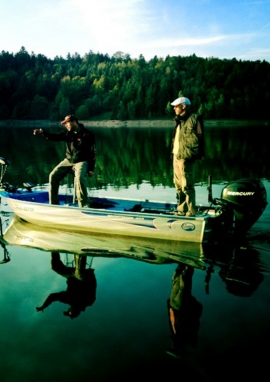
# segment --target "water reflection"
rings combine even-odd
[[[229,261],[223,264],[219,272],[219,275],[224,282],[226,286],[227,291],[232,294],[236,296],[243,297],[250,297],[257,289],[264,279],[263,275],[258,268],[259,258],[258,252],[255,249],[249,248],[244,250],[233,250],[232,255]]]
[[[28,247],[40,249],[44,251],[68,253],[79,255],[102,257],[124,257],[143,261],[148,263],[159,264],[165,264],[182,261],[198,268],[203,268],[204,255],[204,248],[201,243],[183,242],[170,240],[154,239],[135,237],[130,237],[113,235],[91,234],[70,231],[36,225],[21,220],[15,215],[10,217],[6,217],[1,220],[2,226],[2,241],[7,244],[11,245]]]
[[[168,316],[172,342],[166,351],[170,355],[177,358],[184,356],[188,348],[196,348],[198,343],[198,333],[200,326],[200,319],[203,313],[203,306],[192,293],[192,279],[196,268],[184,262],[180,262],[177,266],[172,277],[172,288],[170,296],[167,302]],[[225,284],[227,292],[239,297],[250,297],[258,288],[264,279],[263,273],[258,269],[259,259],[259,255],[257,251],[251,248],[241,249],[231,248],[227,247],[224,252],[224,248],[216,247],[213,252],[208,249],[204,260],[205,266],[201,268],[205,275],[205,293],[209,295],[210,291],[211,277],[212,273],[219,269],[218,274]]]
[[[187,283],[187,295],[191,295],[191,276],[195,269],[205,272],[205,293],[210,294],[211,277],[218,267],[218,273],[225,284],[228,292],[238,296],[250,296],[256,290],[263,280],[259,256],[259,252],[247,242],[245,247],[235,246],[235,242],[208,244],[162,240],[156,240],[115,236],[106,236],[98,234],[76,233],[69,231],[35,225],[21,220],[15,215],[11,214],[10,216],[1,216],[1,245],[3,249],[3,259],[0,263],[6,263],[11,260],[6,246],[20,246],[37,249],[51,253],[51,269],[67,279],[68,293],[72,288],[74,292],[89,288],[95,293],[96,283],[92,265],[93,259],[100,257],[114,258],[123,257],[152,264],[170,264],[174,263],[178,265],[173,277],[173,284],[174,296],[177,290],[179,300],[177,303],[181,304],[184,287]],[[60,257],[61,253],[66,255],[66,261],[69,265],[63,263]],[[171,296],[171,307],[173,307],[173,297]],[[68,255],[72,256],[73,260],[69,261]],[[49,303],[54,302],[50,296]],[[92,304],[95,299],[91,298]],[[185,303],[189,300],[184,298]],[[85,297],[87,293],[82,293]]]
[[[74,263],[72,266],[68,266],[62,261],[58,252],[51,252],[51,267],[53,271],[67,279],[67,287],[66,291],[51,293],[46,299],[42,305],[36,308],[37,311],[43,311],[54,302],[59,302],[70,305],[69,306],[68,310],[63,312],[64,315],[69,317],[72,319],[78,317],[80,313],[85,311],[85,309],[93,304],[96,298],[96,290],[97,284],[93,267],[87,267],[87,260],[86,256],[75,254],[74,259]],[[91,265],[93,260],[91,259]]]
[[[214,271],[218,267],[219,269],[218,274],[224,283],[228,292],[236,296],[243,297],[250,297],[257,289],[262,282],[264,278],[261,267],[259,252],[249,244],[245,247],[236,247],[229,245],[219,247],[218,245],[214,252],[214,253],[210,250],[207,262],[205,281],[206,291],[210,295],[210,287],[211,277]]]
[[[198,332],[200,324],[200,318],[202,314],[203,308],[202,304],[192,295],[192,279],[194,272],[194,268],[182,263],[177,266],[172,278],[172,289],[170,297],[167,302],[169,321],[172,337],[172,345],[167,350],[168,354],[178,358],[185,354],[186,347],[189,346],[196,348],[198,340]]]
[[[170,379],[178,375],[185,381],[195,376],[205,381],[228,380],[232,378],[262,380],[268,372],[268,352],[264,349],[270,338],[269,326],[270,314],[269,300],[270,280],[269,238],[269,205],[249,233],[250,247],[235,252],[230,243],[208,247],[190,243],[185,245],[144,241],[128,240],[85,236],[42,229],[37,232],[35,227],[13,225],[8,231],[7,215],[2,219],[5,236],[0,249],[1,301],[2,311],[0,317],[1,339],[1,379],[8,381],[18,381],[18,374],[22,380],[33,381],[41,378],[45,381],[90,379],[96,382],[116,380],[125,381],[132,377],[140,379],[147,374],[157,380],[163,372]],[[173,190],[170,153],[170,131],[161,129],[144,130],[98,129],[96,133],[98,144],[98,167],[92,188],[114,188],[120,194],[136,197],[143,181],[154,185],[155,189],[149,186],[142,196],[154,199],[168,198],[168,191]],[[197,168],[196,181],[205,181],[210,173],[214,180],[232,180],[247,176],[270,179],[268,143],[254,133],[254,129],[217,127],[207,131],[207,157]],[[62,158],[63,150],[57,145],[48,146],[48,142],[32,140],[32,129],[17,131],[13,128],[5,132],[0,144],[1,155],[12,161],[12,170],[7,175],[7,181],[17,186],[26,181],[42,184],[47,182],[50,169]],[[67,279],[50,269],[51,252],[58,252],[65,266],[74,268],[75,263],[66,262],[66,256],[82,255],[89,262],[94,257],[92,266],[98,284],[96,300],[74,320],[67,319],[61,312],[70,304],[54,303],[43,313],[35,313],[36,306],[43,303],[50,294],[68,290]],[[178,359],[167,353],[174,339],[166,303],[173,289],[172,278],[175,272],[175,282],[186,281],[186,304],[179,306],[183,316],[179,318],[180,333]],[[191,313],[194,326],[180,326]],[[198,200],[205,201],[204,188],[198,189]],[[269,195],[269,182],[266,189]]]
[[[47,355],[56,345],[57,351],[69,358],[68,349],[61,339],[68,333],[73,336],[72,351],[76,360],[70,362],[70,367],[65,363],[61,370],[67,381],[75,378],[75,369],[81,381],[91,371],[94,381],[126,380],[131,372],[139,374],[150,368],[154,377],[166,369],[169,374],[180,370],[183,377],[194,375],[204,377],[209,381],[215,381],[216,375],[213,366],[218,363],[222,369],[226,366],[224,373],[228,376],[235,372],[231,365],[237,366],[235,344],[241,343],[241,354],[247,355],[245,351],[247,338],[252,342],[259,332],[268,327],[269,309],[265,302],[268,298],[265,292],[269,284],[269,274],[262,265],[261,252],[252,245],[244,249],[234,248],[232,244],[222,245],[202,245],[194,243],[176,243],[117,238],[78,234],[40,227],[21,221],[13,216],[8,223],[8,216],[3,216],[2,258],[12,258],[11,262],[0,267],[2,281],[8,273],[14,290],[19,279],[15,275],[16,260],[19,274],[27,272],[19,299],[25,304],[28,299],[34,300],[28,311],[24,313],[25,321],[32,320],[33,331],[41,347],[48,343]],[[12,257],[16,247],[36,250],[23,267],[26,258],[23,254]],[[41,253],[46,254],[42,271],[38,272],[34,265],[42,261]],[[78,354],[86,366],[91,359],[89,367],[76,368]],[[59,360],[55,354],[55,361],[50,355],[50,365],[55,364],[55,371],[59,366]],[[11,297],[13,307],[10,314],[17,318],[17,306]],[[32,355],[33,363],[39,362],[39,367],[45,367],[44,363],[37,361],[37,355]],[[4,307],[9,305],[10,292],[6,296]],[[258,364],[261,351],[252,360]],[[64,315],[77,320],[61,319],[64,309]],[[37,309],[45,313],[32,314],[38,304]],[[141,365],[134,371],[134,360]],[[106,361],[107,369],[102,366],[100,359]],[[25,338],[25,344],[29,342],[28,329]],[[240,375],[246,374],[242,363]],[[67,282],[63,289],[61,279]],[[36,291],[32,286],[35,279]],[[96,299],[97,283],[99,292]],[[26,347],[22,343],[21,352]],[[125,350],[114,352],[116,348]],[[251,298],[256,291],[255,300]],[[45,336],[39,338],[41,331]],[[57,275],[52,280],[50,275]],[[100,340],[105,337],[106,343]],[[234,355],[231,360],[231,349]]]
[[[5,245],[1,242],[0,243],[0,244],[3,249],[3,257],[1,261],[0,259],[0,264],[5,264],[9,262],[10,260],[10,256],[8,251]]]
[[[93,189],[105,189],[109,186],[119,189],[126,188],[132,184],[139,186],[145,181],[154,186],[161,185],[165,187],[173,187],[173,180],[171,154],[171,138],[173,129],[167,128],[100,128],[92,128],[95,134],[97,145],[97,158],[95,176],[89,180],[88,186]],[[212,175],[214,181],[229,181],[246,177],[270,179],[270,175],[268,163],[268,148],[267,141],[262,142],[260,134],[254,134],[255,127],[245,126],[222,127],[222,126],[207,127],[205,135],[206,142],[205,159],[197,162],[195,168],[195,182],[206,182],[208,175]],[[12,165],[12,173],[7,174],[6,179],[9,183],[21,186],[23,182],[30,181],[35,184],[43,184],[48,182],[48,175],[57,162],[63,159],[64,147],[33,137],[32,130],[13,126],[4,128],[5,139],[0,142],[0,155],[11,161]],[[255,128],[266,134],[268,126],[259,126]],[[69,187],[72,183],[72,176],[68,182]],[[5,143],[12,142],[11,146]]]

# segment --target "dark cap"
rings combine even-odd
[[[74,122],[74,121],[78,123],[78,119],[73,115],[68,115],[64,118],[66,119],[60,123],[63,125],[64,125],[68,122]]]

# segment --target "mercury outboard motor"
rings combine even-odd
[[[248,231],[259,218],[265,210],[267,203],[267,195],[266,190],[263,184],[260,180],[255,180],[248,178],[245,178],[230,182],[222,189],[221,196],[221,200],[226,202],[227,205],[233,210],[235,219],[235,233],[238,234],[245,235]]]

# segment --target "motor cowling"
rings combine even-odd
[[[238,232],[244,234],[248,231],[259,218],[265,210],[267,203],[267,195],[266,190],[261,180],[248,178],[244,178],[235,181],[229,182],[222,190],[221,195],[221,199],[225,201],[233,210],[235,218],[235,227]]]

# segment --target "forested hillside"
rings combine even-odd
[[[186,57],[182,56],[168,56],[164,59],[155,57],[147,62],[142,55],[137,59],[131,59],[128,54],[117,52],[111,57],[106,54],[89,52],[82,57],[78,54],[50,59],[41,54],[28,53],[24,47],[16,54],[2,51],[0,55],[0,119],[33,120],[58,120],[73,112],[81,120],[100,118],[125,120],[142,119],[159,119],[168,118],[173,115],[170,103],[181,94],[191,98],[194,111],[200,111],[206,119],[244,119],[269,120],[268,109],[270,102],[270,64],[265,61],[243,61],[213,58],[200,58],[195,55]]]

